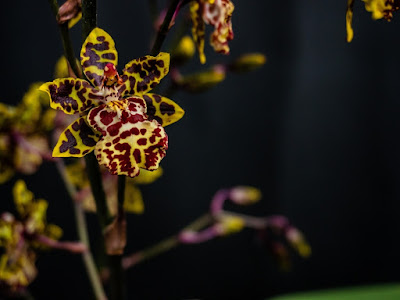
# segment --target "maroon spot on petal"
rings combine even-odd
[[[131,129],[130,132],[134,135],[139,135],[139,129],[135,127]]]
[[[147,139],[145,138],[141,138],[137,140],[137,144],[143,146],[147,144]]]
[[[69,112],[78,110],[78,102],[71,97],[70,96],[74,87],[74,85],[73,81],[65,80],[64,82],[60,82],[58,88],[57,85],[53,84],[49,86],[49,91],[52,101],[61,105],[65,110]]]
[[[140,133],[143,135],[148,131],[144,128],[142,128],[141,130],[140,128]]]
[[[100,56],[104,59],[115,60],[115,58],[116,58],[114,53],[105,53]]]
[[[107,142],[106,145],[106,147],[111,147],[112,143],[111,142]]]
[[[106,126],[113,122],[114,118],[117,114],[116,112],[109,112],[104,110],[100,112],[100,122]]]
[[[160,105],[160,110],[162,114],[167,114],[169,116],[173,115],[175,112],[175,108],[174,106],[169,104],[165,102],[162,102]]]
[[[63,141],[61,144],[59,148],[60,153],[64,153],[68,151],[69,151],[70,154],[79,154],[80,152],[80,150],[74,147],[77,146],[77,142],[75,138],[69,129],[68,128],[65,132],[65,136],[67,137],[67,141]]]
[[[134,155],[135,160],[138,164],[141,163],[141,158],[140,151],[139,149],[135,149],[133,152],[133,157]]]
[[[89,147],[92,147],[96,145],[97,141],[92,137],[90,136],[96,136],[92,129],[84,120],[85,119],[78,119],[77,121],[72,124],[72,129],[77,132],[78,132],[83,144]]]
[[[158,103],[160,103],[162,99],[160,95],[154,94],[152,95],[154,100]]]
[[[112,125],[111,125],[107,128],[107,132],[112,136],[114,136],[118,135],[119,131],[119,129],[120,129],[122,125],[121,122],[117,122],[119,123],[116,123]]]

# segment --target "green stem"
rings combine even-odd
[[[152,48],[150,52],[150,55],[154,56],[158,55],[159,52],[169,30],[170,23],[179,3],[182,0],[172,0],[165,16],[164,20],[157,33],[155,41]]]
[[[84,41],[91,31],[96,27],[97,27],[97,1],[95,0],[82,0],[82,35],[83,41]]]
[[[110,293],[112,300],[119,300],[126,299],[126,296],[124,288],[125,286],[125,281],[124,274],[122,266],[122,255],[118,254],[116,255],[109,255],[108,258],[110,269],[110,282],[111,286]],[[124,219],[124,213],[123,206],[125,193],[126,177],[125,175],[118,175],[118,184],[117,197],[118,201],[117,205],[117,215],[116,219]]]
[[[106,300],[107,298],[103,289],[100,279],[90,248],[89,239],[87,230],[87,226],[83,209],[79,202],[75,201],[77,193],[75,188],[68,179],[67,176],[64,163],[62,159],[61,159],[56,162],[56,166],[58,171],[62,178],[68,193],[73,202],[75,219],[79,240],[86,246],[88,250],[83,253],[82,256],[89,278],[93,291],[97,300]]]
[[[122,263],[123,268],[127,269],[136,265],[137,264],[150,259],[161,254],[170,250],[180,245],[178,234],[176,234],[166,238],[152,246],[123,258]],[[215,219],[208,213],[201,216],[192,222],[187,226],[180,231],[191,230],[197,231],[203,228],[211,223]]]
[[[64,52],[64,54],[71,67],[73,71],[77,77],[81,77],[81,73],[80,68],[76,61],[69,32],[68,26],[68,22],[63,23],[65,24],[58,24],[59,27],[62,40]],[[59,8],[58,4],[56,0],[48,0],[49,3],[53,13],[55,17],[57,17]]]
[[[96,210],[98,218],[102,231],[112,222],[112,218],[107,205],[105,193],[103,187],[100,168],[99,167],[98,162],[93,152],[85,156],[86,167],[91,188],[96,205]]]

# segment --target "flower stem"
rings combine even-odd
[[[157,33],[155,41],[152,48],[150,52],[150,55],[155,56],[160,52],[161,48],[162,45],[164,41],[169,30],[170,23],[181,0],[172,0],[165,16],[164,20]]]
[[[123,258],[122,263],[123,268],[127,269],[134,266],[139,263],[150,259],[161,254],[170,250],[180,245],[179,237],[179,233],[166,238],[152,246],[138,252],[132,254]],[[180,231],[191,230],[197,231],[201,229],[210,224],[214,220],[212,216],[208,213],[201,216],[195,220],[183,229]]]
[[[72,200],[74,209],[75,221],[78,233],[79,240],[87,247],[87,251],[85,251],[82,255],[83,260],[86,268],[93,291],[97,300],[106,300],[107,298],[102,285],[90,248],[86,222],[84,212],[80,202],[75,201],[77,193],[76,189],[68,179],[66,174],[64,162],[61,159],[56,162],[56,166],[58,171],[62,178],[66,188],[69,195]]]
[[[118,254],[114,255],[109,255],[108,258],[110,269],[110,281],[111,287],[110,291],[111,299],[115,300],[119,300],[126,299],[125,289],[125,281],[124,274],[122,266],[122,254]],[[118,175],[118,188],[117,197],[118,201],[117,214],[116,220],[125,220],[124,212],[123,207],[125,193],[126,177],[125,175]],[[126,226],[126,222],[122,221],[121,226]],[[126,231],[126,228],[122,229]]]
[[[107,205],[105,192],[104,192],[101,175],[100,169],[96,158],[93,152],[85,156],[86,167],[89,180],[94,199],[95,199],[97,215],[102,231],[112,222],[112,218]]]
[[[83,42],[89,34],[97,25],[97,1],[95,0],[82,0],[82,34]]]
[[[81,77],[81,73],[80,68],[77,63],[75,57],[69,32],[68,26],[68,22],[67,22],[63,24],[58,24],[58,26],[60,30],[65,56],[71,67],[73,71],[77,77]],[[51,7],[53,13],[56,18],[58,13],[59,7],[57,1],[58,0],[48,0],[49,3]]]

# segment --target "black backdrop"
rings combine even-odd
[[[313,248],[313,256],[305,261],[295,257],[292,273],[280,273],[265,249],[256,244],[252,231],[196,246],[185,246],[136,267],[127,273],[130,299],[258,299],[280,293],[321,288],[395,281],[399,279],[399,203],[399,106],[398,88],[400,15],[391,22],[373,21],[358,1],[355,7],[355,39],[350,45],[345,42],[345,1],[254,1],[236,1],[233,19],[235,38],[231,43],[232,58],[246,52],[259,51],[268,54],[268,63],[264,68],[247,75],[231,75],[219,86],[202,95],[177,94],[172,98],[186,110],[186,115],[180,122],[167,128],[170,144],[168,155],[163,161],[164,176],[154,184],[144,188],[146,211],[145,215],[129,217],[129,251],[140,249],[176,231],[207,210],[211,196],[219,188],[242,184],[255,185],[263,191],[264,201],[248,211],[258,215],[278,213],[287,215],[306,235]],[[1,12],[2,59],[1,64],[2,102],[17,103],[32,81],[51,81],[54,64],[62,52],[58,31],[47,2],[43,1],[6,1]],[[147,54],[150,42],[151,27],[146,1],[99,1],[99,26],[109,32],[116,42],[121,67],[131,59]],[[36,299],[88,299],[87,281],[80,257],[60,252],[53,252],[40,258],[38,264],[40,275],[30,288]],[[46,163],[35,176],[26,177],[29,187],[39,196],[50,200],[49,220],[63,227],[66,239],[76,238],[71,204],[54,167]],[[11,183],[0,187],[3,210],[11,207]],[[207,44],[208,62],[229,61],[226,57],[214,55]],[[80,42],[80,31],[76,27],[72,32],[78,54]],[[92,232],[96,232],[96,217],[88,216]],[[197,61],[192,64],[193,69],[201,67]]]

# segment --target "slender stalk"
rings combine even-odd
[[[64,162],[61,159],[56,162],[56,166],[59,173],[64,183],[68,193],[73,203],[75,219],[79,240],[87,247],[87,251],[82,254],[82,256],[89,278],[93,291],[97,300],[106,300],[107,298],[102,285],[90,248],[86,222],[84,212],[82,207],[80,203],[75,200],[77,192],[75,188],[68,179],[66,174]]]
[[[126,299],[125,289],[125,283],[124,272],[122,266],[122,254],[115,255],[110,255],[108,257],[110,269],[111,299],[116,300]],[[124,220],[124,213],[123,206],[125,195],[126,176],[122,175],[118,175],[118,181],[117,200],[118,198],[117,216],[116,220]],[[122,226],[126,226],[124,222]]]
[[[178,238],[179,234],[176,234],[166,238],[152,246],[123,258],[122,263],[123,268],[127,269],[137,264],[150,259],[161,254],[170,250],[180,245],[179,239]],[[180,231],[191,230],[197,231],[208,225],[214,220],[212,216],[208,213],[201,216],[192,222]]]
[[[81,77],[81,73],[80,68],[76,61],[69,32],[68,26],[68,22],[63,23],[65,24],[58,24],[62,40],[64,52],[65,56],[71,67],[73,71],[77,77]],[[59,8],[57,1],[58,0],[48,0],[49,3],[51,7],[53,13],[55,17],[57,16]]]
[[[95,201],[96,205],[96,209],[97,215],[102,231],[112,222],[112,218],[107,205],[105,192],[104,191],[102,182],[101,173],[97,160],[93,152],[85,156],[86,167],[91,188]]]
[[[171,21],[178,6],[181,0],[172,0],[165,16],[164,20],[157,33],[155,41],[152,48],[150,52],[150,55],[155,56],[160,52],[161,48],[162,45],[164,41],[169,30],[169,28]]]
[[[83,42],[89,34],[97,25],[97,1],[95,0],[82,0],[82,34]]]

